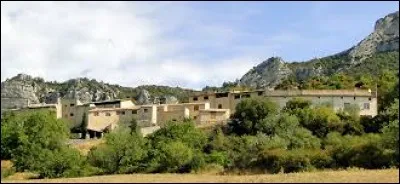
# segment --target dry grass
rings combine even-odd
[[[100,144],[104,142],[104,139],[94,139],[92,140],[86,140],[85,142],[77,144],[72,144],[72,147],[78,149],[83,155],[87,155],[87,154],[90,150],[91,148]]]
[[[364,183],[399,183],[399,169],[372,170],[350,169],[349,170],[335,171],[323,171],[299,173],[268,175],[270,174],[244,175],[223,175],[201,174],[143,174],[121,175],[113,175],[78,178],[49,179],[33,180],[9,180],[9,179],[2,181],[7,183],[18,182],[36,182],[41,183],[46,182],[59,183],[63,182],[68,183],[82,182],[97,183],[126,182],[124,183],[141,182],[178,182],[180,183],[191,182],[265,182],[285,183],[287,182],[294,183],[298,182],[305,183],[328,182],[333,183],[343,182]]]

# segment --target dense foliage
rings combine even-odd
[[[352,106],[335,112],[329,105],[312,105],[310,101],[299,98],[295,98],[288,101],[283,109],[279,110],[277,105],[268,99],[256,98],[244,99],[237,104],[236,110],[232,117],[232,122],[207,132],[196,127],[193,121],[189,119],[177,122],[169,122],[163,127],[154,133],[144,137],[138,132],[136,119],[132,121],[127,127],[121,128],[106,135],[105,142],[91,149],[87,156],[81,155],[78,151],[66,146],[67,131],[64,123],[46,111],[34,112],[6,113],[2,119],[1,152],[2,159],[11,159],[15,164],[17,171],[26,170],[39,173],[41,177],[73,177],[97,174],[146,173],[173,173],[206,172],[210,170],[216,170],[220,172],[234,172],[238,171],[272,173],[285,172],[297,172],[328,168],[333,169],[352,167],[372,169],[399,167],[399,132],[398,97],[374,118],[359,118],[359,108]]]

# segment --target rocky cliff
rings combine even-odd
[[[193,90],[163,86],[141,86],[134,88],[115,85],[99,82],[93,79],[81,78],[73,79],[63,82],[46,82],[43,78],[34,77],[24,74],[18,74],[18,75],[1,83],[1,109],[19,108],[28,106],[28,104],[49,103],[56,103],[57,97],[63,97],[77,99],[84,103],[98,101],[120,98],[133,98],[139,101],[139,104],[150,104],[155,102],[155,99],[164,99],[163,103],[176,103],[177,100],[183,101],[187,100],[185,99]]]
[[[299,80],[305,79],[311,76],[322,75],[328,75],[347,70],[357,66],[365,60],[372,57],[378,53],[387,52],[399,51],[399,12],[397,11],[386,16],[376,21],[374,31],[355,46],[340,53],[323,58],[297,63],[291,63],[283,61],[281,58],[270,58],[255,67],[248,72],[240,79],[239,84],[256,88],[274,87],[284,79],[290,76],[294,76]]]

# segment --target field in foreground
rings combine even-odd
[[[331,182],[335,183],[340,182],[377,183],[399,183],[399,169],[386,169],[384,170],[354,170],[332,171],[323,171],[299,173],[281,174],[270,175],[266,174],[248,175],[218,175],[196,174],[141,174],[119,175],[110,175],[90,177],[78,178],[47,179],[33,180],[3,180],[2,183],[21,182],[34,182],[41,183],[45,182],[58,183],[90,182],[91,183],[128,182],[126,183],[140,182],[144,183],[149,182],[183,182],[181,183],[190,182],[301,182],[305,183],[310,182]]]

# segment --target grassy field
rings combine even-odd
[[[282,183],[291,182],[289,183],[301,182],[305,183],[312,182],[314,183],[319,182],[326,182],[335,183],[339,182],[362,183],[399,183],[399,169],[373,170],[369,170],[349,169],[351,170],[335,171],[322,171],[285,174],[277,174],[271,175],[267,174],[247,175],[222,175],[200,174],[141,174],[119,175],[110,175],[90,177],[78,178],[47,179],[33,180],[15,180],[10,179],[2,180],[2,183],[30,182],[39,183],[44,183],[48,182],[55,183],[68,183],[81,182],[98,183],[121,182],[129,183],[140,182],[176,182],[180,183],[191,182],[227,182],[225,183],[234,182],[262,182],[267,183],[269,182]]]

